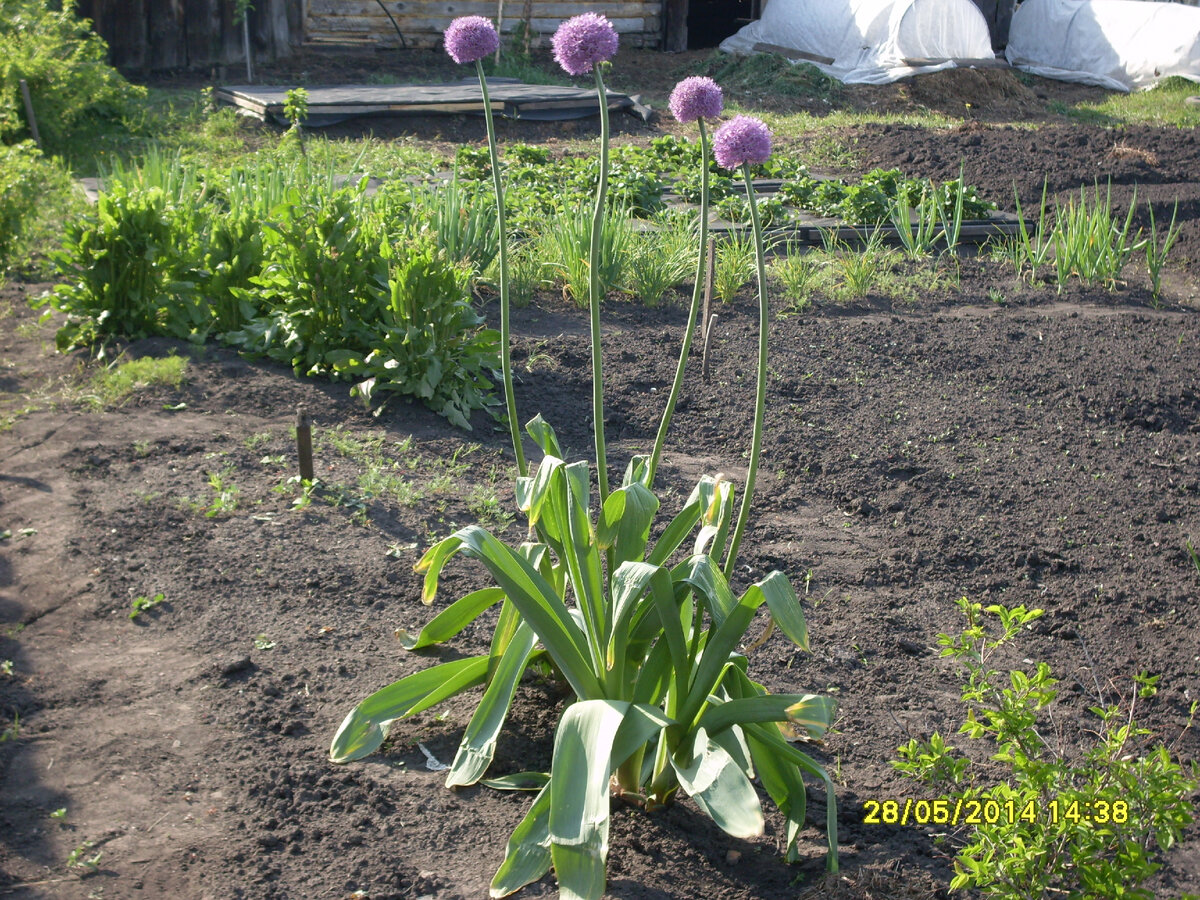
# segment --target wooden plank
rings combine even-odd
[[[958,68],[1009,68],[1007,61],[993,57],[986,58],[904,58],[903,62],[906,66],[917,67],[940,65],[952,61]]]
[[[369,15],[351,16],[313,14],[309,19],[308,28],[310,35],[349,33],[391,33],[394,37],[394,28],[384,15],[373,16]],[[413,15],[397,15],[395,21],[405,35],[412,32],[441,34],[450,23],[451,18]],[[618,33],[639,32],[645,27],[647,16],[609,18]],[[535,32],[546,34],[553,33],[561,23],[561,18],[534,18],[530,24]]]

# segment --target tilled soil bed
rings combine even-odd
[[[182,388],[146,390],[122,407],[93,412],[78,390],[80,359],[52,355],[52,325],[39,326],[24,300],[45,286],[19,285],[4,290],[0,505],[0,658],[13,664],[0,681],[0,895],[24,898],[482,898],[528,799],[481,788],[447,791],[425,755],[449,763],[472,707],[458,701],[397,724],[383,753],[337,768],[326,757],[333,732],[355,701],[405,673],[487,647],[489,617],[439,651],[406,654],[393,632],[418,628],[454,597],[488,583],[478,565],[454,562],[432,609],[423,606],[412,565],[429,542],[483,516],[509,540],[520,541],[505,432],[483,413],[466,434],[418,406],[397,403],[376,418],[331,386],[213,347],[198,351],[159,340],[132,345],[130,355],[192,354]],[[764,467],[738,575],[741,586],[781,568],[803,594],[813,652],[801,653],[778,634],[750,654],[751,674],[774,690],[828,693],[838,700],[837,728],[814,751],[836,781],[842,877],[823,881],[825,793],[814,784],[799,866],[783,864],[777,818],[758,841],[728,839],[687,800],[659,815],[617,807],[611,841],[608,895],[623,898],[733,898],[946,896],[952,847],[926,827],[863,824],[865,801],[928,794],[890,768],[898,744],[961,724],[960,671],[938,656],[937,634],[962,630],[958,598],[1047,610],[1001,663],[1048,662],[1062,682],[1055,720],[1070,755],[1088,738],[1090,705],[1131,695],[1130,675],[1161,674],[1157,695],[1138,702],[1138,719],[1189,762],[1200,748],[1187,716],[1200,688],[1200,638],[1193,626],[1200,574],[1185,545],[1200,545],[1200,325],[1187,258],[1196,253],[1195,193],[1186,193],[1185,235],[1160,308],[1152,305],[1141,275],[1114,291],[1017,283],[1009,266],[981,258],[942,262],[957,274],[906,302],[876,298],[773,318]],[[694,359],[660,476],[666,511],[676,510],[702,473],[744,477],[751,415],[755,314],[750,294],[720,308],[707,383]],[[686,317],[679,301],[651,310],[612,298],[604,310],[608,429],[614,466],[651,445]],[[543,413],[573,458],[590,456],[590,387],[586,314],[548,295],[514,315],[520,417]],[[1052,147],[1077,134],[1086,153],[1022,157],[1013,171],[972,170],[973,137],[1015,148],[1006,131],[984,127],[955,135],[900,128],[855,134],[864,166],[899,165],[911,175],[952,177],[965,155],[968,179],[1002,195],[1018,179],[1023,203],[1053,169],[1054,192],[1092,184],[1109,135],[1083,127],[1047,132]],[[556,683],[523,683],[494,771],[546,768],[564,693]],[[1169,177],[1129,177],[1165,193],[1194,189],[1195,147],[1190,131],[1134,133]],[[297,505],[292,425],[298,405],[312,414],[323,495]],[[1200,843],[1194,830],[1168,854],[1154,887],[1160,897],[1200,891]],[[131,620],[132,600],[162,593],[163,602]],[[550,877],[521,896],[554,896]]]

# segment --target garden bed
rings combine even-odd
[[[126,348],[132,357],[187,357],[186,379],[105,408],[79,357],[51,354],[53,332],[24,303],[46,285],[3,288],[0,508],[0,660],[13,663],[1,680],[0,890],[14,897],[481,898],[528,799],[478,788],[449,792],[425,755],[449,763],[471,709],[453,703],[397,724],[386,748],[366,761],[334,768],[326,759],[331,735],[354,702],[402,674],[487,647],[489,618],[440,651],[405,654],[394,634],[429,620],[411,565],[431,540],[480,518],[516,541],[508,436],[481,412],[467,434],[420,406],[397,401],[376,418],[336,384],[294,378],[289,368],[153,337]],[[1195,137],[1185,130],[1053,125],[1017,139],[1009,128],[856,127],[843,135],[859,152],[858,169],[898,166],[914,177],[964,178],[1006,209],[1014,184],[1024,206],[1037,205],[1045,174],[1061,198],[1112,175],[1115,197],[1154,201],[1161,225],[1178,196],[1182,231],[1157,304],[1139,272],[1115,290],[1018,282],[1010,265],[984,257],[956,261],[954,274],[903,302],[875,294],[847,304],[820,297],[803,316],[775,300],[764,467],[737,578],[744,585],[778,567],[802,592],[813,652],[800,653],[778,634],[750,654],[751,674],[775,691],[812,691],[838,699],[836,730],[813,749],[836,783],[842,876],[824,881],[824,795],[815,785],[798,866],[782,863],[778,819],[761,840],[731,840],[686,801],[658,815],[623,808],[613,817],[608,893],[618,899],[708,898],[946,896],[953,847],[936,839],[943,828],[864,823],[865,804],[881,798],[930,795],[889,766],[899,744],[960,725],[962,672],[938,656],[937,634],[962,631],[957,598],[1046,609],[1001,664],[1047,661],[1061,680],[1057,735],[1072,754],[1088,739],[1089,706],[1133,695],[1132,675],[1161,674],[1156,695],[1138,700],[1138,719],[1189,762],[1200,750],[1188,713],[1200,687],[1200,635],[1192,628],[1200,571],[1187,546],[1200,544],[1200,326],[1193,261],[1200,252]],[[746,292],[718,308],[707,383],[692,367],[659,477],[667,509],[677,509],[700,474],[742,475],[748,442],[754,332],[753,303]],[[541,411],[573,459],[590,455],[587,314],[544,291],[514,315],[517,405],[524,420]],[[652,309],[611,299],[604,311],[610,453],[617,464],[652,443],[686,316],[678,302]],[[499,773],[547,767],[562,690],[551,682],[524,683],[495,760]],[[1200,841],[1192,828],[1151,885],[1160,898],[1200,891]],[[293,486],[296,407],[313,417],[319,494],[306,498]],[[488,580],[465,560],[448,568],[435,608]],[[549,877],[518,896],[554,896]]]

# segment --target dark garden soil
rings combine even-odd
[[[289,371],[212,347],[193,353],[183,387],[143,390],[125,405],[96,413],[81,395],[83,357],[54,356],[51,330],[24,303],[46,285],[10,285],[0,296],[0,532],[0,661],[12,660],[0,696],[0,896],[19,898],[481,898],[529,799],[481,789],[448,791],[424,754],[449,763],[471,708],[464,700],[396,724],[386,750],[361,763],[332,767],[325,754],[341,718],[366,694],[424,665],[487,647],[487,618],[439,652],[406,654],[393,632],[419,627],[449,600],[487,582],[477,565],[455,562],[432,609],[422,606],[413,563],[430,541],[489,512],[507,540],[521,540],[521,525],[496,519],[513,506],[507,437],[482,413],[466,434],[420,407],[398,403],[376,418],[348,399],[345,386],[295,379]],[[760,840],[730,840],[686,801],[659,815],[616,807],[608,865],[612,898],[945,897],[952,845],[935,841],[934,828],[863,824],[865,800],[929,794],[890,769],[898,744],[961,724],[960,672],[937,655],[937,634],[962,630],[957,598],[1047,610],[1001,664],[1046,660],[1062,682],[1054,723],[1070,756],[1094,725],[1085,708],[1131,695],[1131,674],[1162,674],[1157,696],[1138,702],[1138,718],[1186,761],[1200,754],[1187,710],[1200,693],[1199,573],[1185,546],[1200,543],[1200,278],[1200,173],[1192,131],[1066,125],[1034,113],[1036,131],[973,123],[947,133],[889,125],[845,134],[859,170],[896,165],[912,176],[965,177],[1010,210],[1014,180],[1023,204],[1038,203],[1044,178],[1056,197],[1112,177],[1114,202],[1152,200],[1162,223],[1177,196],[1184,226],[1159,307],[1152,304],[1140,262],[1116,291],[1017,283],[1008,265],[974,257],[946,264],[937,285],[905,301],[876,298],[773,319],[765,458],[738,579],[744,585],[778,567],[804,595],[813,652],[799,653],[778,634],[750,654],[751,674],[774,690],[828,692],[840,705],[835,732],[813,749],[836,781],[842,876],[823,880],[825,793],[814,784],[799,866],[782,863],[778,819]],[[751,415],[754,308],[750,293],[719,309],[708,382],[694,359],[659,481],[672,512],[704,472],[743,478]],[[681,298],[654,310],[612,299],[604,310],[608,434],[615,465],[651,445],[686,317]],[[590,456],[587,316],[550,295],[515,313],[516,398],[523,420],[541,411],[574,458]],[[563,694],[553,683],[523,684],[494,771],[546,768]],[[296,510],[286,482],[296,469],[291,427],[299,404],[312,413],[323,496]],[[1200,835],[1194,830],[1169,854],[1154,886],[1160,898],[1200,891]],[[399,490],[372,495],[364,443],[377,439]],[[132,356],[189,351],[165,341],[132,345]],[[131,620],[132,599],[163,593],[164,602]],[[214,511],[213,472],[237,502]],[[554,896],[550,877],[523,896]],[[67,864],[75,849],[95,870]],[[894,87],[879,102],[904,100]]]

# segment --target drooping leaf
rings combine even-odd
[[[610,805],[608,785],[612,767],[612,745],[630,704],[605,700],[586,700],[574,704],[565,711],[556,732],[550,783],[550,830],[551,854],[562,900],[598,900],[604,893]]]
[[[511,834],[507,844],[506,856],[493,878],[490,889],[490,897],[497,898],[506,896],[539,879],[549,871],[552,861],[550,847],[549,819],[550,807],[550,786],[548,782],[539,792],[526,815]]]
[[[597,531],[597,538],[601,549],[613,551],[613,565],[618,566],[625,561],[638,561],[644,557],[651,525],[659,506],[658,499],[643,485],[636,482],[612,492],[605,502]]]
[[[547,423],[539,413],[524,426],[528,434],[542,450],[545,455],[562,459],[563,455],[555,432],[552,426]]]
[[[673,756],[671,761],[682,787],[722,830],[734,837],[747,838],[763,833],[764,821],[761,806],[753,786],[743,770],[724,748],[710,739],[702,727],[696,731],[689,759],[682,763]]]
[[[464,733],[446,780],[446,787],[466,786],[473,784],[481,778],[491,763],[499,733],[506,719],[518,684],[533,651],[536,636],[526,622],[519,621],[512,639],[508,644]]]
[[[349,713],[335,735],[330,750],[330,761],[342,763],[361,758],[375,751],[386,737],[388,727],[393,720],[419,712],[443,700],[483,683],[487,672],[487,657],[481,656],[441,664],[410,675],[368,696]]]
[[[427,623],[414,639],[404,629],[398,629],[395,634],[403,647],[408,650],[417,650],[446,640],[458,634],[484,611],[504,598],[503,591],[494,587],[474,591],[457,600]]]

